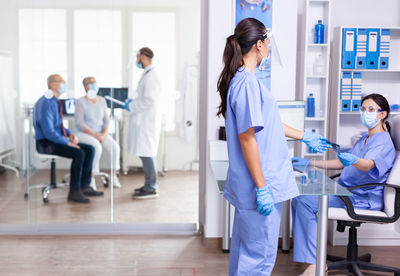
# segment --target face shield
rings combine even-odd
[[[131,53],[127,67],[128,69],[132,69],[136,67],[137,66],[138,54],[139,56],[142,54],[139,51]]]
[[[267,33],[265,34],[266,38],[269,38],[270,42],[269,44],[270,48],[270,53],[269,53],[271,60],[271,65],[278,65],[282,67],[283,67],[283,64],[280,56],[279,49],[276,42],[275,38],[271,29],[267,29]]]

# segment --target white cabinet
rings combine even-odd
[[[331,4],[329,0],[305,0],[305,13],[304,13],[301,53],[302,53],[301,60],[303,66],[301,70],[300,90],[297,96],[299,100],[307,101],[307,98],[311,92],[315,99],[315,117],[305,117],[305,130],[311,132],[313,128],[319,133],[325,137],[327,136],[328,100],[329,71],[330,39],[330,12]],[[315,27],[319,20],[321,20],[325,27],[324,36],[324,43],[320,44],[314,43]],[[302,143],[301,150],[301,155],[309,159],[313,158],[320,159],[327,154],[309,153],[306,145]]]

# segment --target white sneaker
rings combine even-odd
[[[95,178],[93,178],[91,179],[90,188],[91,186],[93,190],[96,191],[97,191],[97,188]]]
[[[114,176],[113,179],[113,187],[117,188],[121,188],[121,184],[120,183],[118,177]]]

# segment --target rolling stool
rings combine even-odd
[[[25,191],[24,197],[26,200],[29,196],[29,192],[34,189],[42,189],[42,196],[44,204],[49,202],[49,198],[48,197],[50,193],[51,190],[54,189],[60,188],[69,189],[69,185],[65,183],[57,183],[56,178],[56,159],[62,158],[60,157],[61,156],[38,153],[35,149],[35,156],[46,161],[51,158],[50,182],[51,183],[44,184],[40,184],[29,186],[27,186],[26,193]]]

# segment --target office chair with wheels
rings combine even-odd
[[[35,156],[44,161],[51,160],[50,178],[50,182],[45,184],[40,184],[29,186],[27,186],[26,193],[25,191],[24,197],[26,200],[29,196],[29,192],[34,189],[42,189],[42,198],[44,203],[48,203],[49,202],[49,198],[48,198],[51,190],[54,189],[60,188],[69,189],[69,184],[63,183],[57,183],[56,176],[56,159],[62,158],[59,156],[55,155],[43,154],[38,152],[35,146]]]
[[[396,276],[400,276],[400,268],[390,267],[371,263],[371,254],[366,254],[358,257],[357,232],[357,228],[363,223],[387,224],[396,222],[400,216],[400,115],[391,120],[392,131],[391,134],[396,150],[396,160],[386,183],[373,183],[356,186],[349,188],[350,191],[358,188],[384,186],[384,208],[382,211],[364,210],[355,210],[351,200],[347,197],[341,197],[347,208],[329,208],[328,218],[332,220],[337,220],[337,231],[344,232],[346,227],[349,227],[349,233],[346,258],[328,255],[328,260],[333,262],[328,264],[328,270],[347,270],[355,275],[363,275],[360,270],[364,270],[384,272],[392,272]],[[341,174],[330,177],[336,179]]]

